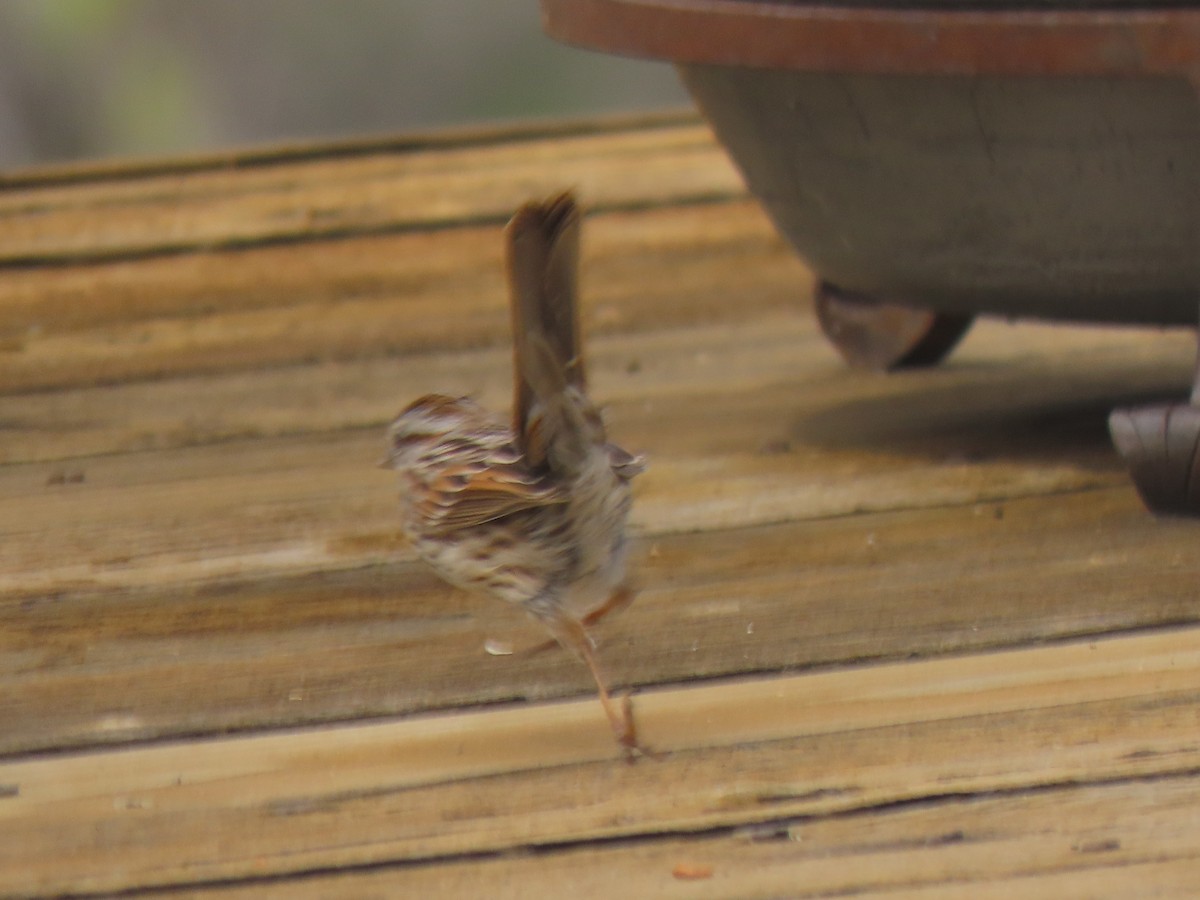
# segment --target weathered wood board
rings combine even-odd
[[[702,126],[672,117],[12,176],[0,185],[0,789],[0,895],[48,896],[187,889],[186,896],[527,896],[572,894],[721,897],[838,894],[940,896],[1121,896],[1152,883],[1163,897],[1197,893],[1200,524],[1151,518],[1140,506],[1104,433],[1111,405],[1186,393],[1195,348],[1192,334],[982,322],[942,368],[884,377],[845,370],[811,321],[809,274],[777,239]],[[498,407],[510,396],[499,228],[519,201],[573,185],[589,208],[584,241],[584,319],[593,384],[620,442],[651,457],[636,496],[638,603],[600,630],[602,660],[616,682],[634,688],[646,741],[669,755],[628,767],[613,748],[585,671],[562,653],[487,655],[489,635],[529,647],[542,638],[516,611],[448,589],[416,562],[398,537],[392,476],[376,468],[388,419],[407,400],[429,390],[471,393]]]

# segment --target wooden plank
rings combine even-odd
[[[241,900],[284,890],[293,898],[426,896],[512,898],[535,896],[610,897],[615,895],[708,900],[763,900],[839,896],[958,900],[962,898],[1056,900],[1066,897],[1112,898],[1153,897],[1191,900],[1200,888],[1200,842],[1194,810],[1200,802],[1200,791],[1191,778],[1160,778],[1083,786],[1077,785],[968,798],[947,798],[837,815],[789,819],[699,836],[652,836],[634,841],[543,849],[535,854],[504,854],[318,874],[277,882],[249,881],[168,893],[193,900]]]
[[[1200,763],[1193,712],[1200,695],[1200,629],[1182,629],[1116,639],[651,692],[637,698],[643,737],[669,757],[629,766],[619,760],[595,702],[575,702],[388,723],[0,763],[0,818],[10,838],[0,845],[0,890],[32,897],[311,872],[355,866],[684,831],[696,832],[884,809],[900,802],[1191,774]],[[1195,853],[1196,817],[1190,812],[1173,820],[1187,831],[1164,855]],[[1178,802],[1195,795],[1191,784]]]
[[[298,246],[280,246],[113,263],[6,272],[0,280],[0,392],[48,389],[326,361],[356,359],[509,343],[500,223],[437,234],[422,232]],[[745,201],[695,207],[687,217],[663,210],[590,216],[584,243],[585,324],[591,336],[674,324],[738,320],[750,312],[793,307],[808,295],[809,275],[772,234],[761,212]],[[746,272],[754,272],[754,291],[746,298]]]
[[[527,198],[573,186],[600,208],[744,196],[743,182],[702,124],[668,118],[631,128],[615,123],[605,130],[583,127],[575,133],[499,133],[495,138],[442,142],[432,148],[420,144],[380,145],[376,152],[314,154],[308,158],[262,159],[243,167],[237,161],[184,171],[132,171],[121,177],[106,173],[90,180],[67,176],[60,185],[52,177],[0,186],[0,266],[22,266],[186,252],[485,221],[502,222]]]
[[[1005,502],[1000,520],[995,505],[877,515],[657,538],[637,565],[644,588],[637,604],[603,631],[603,658],[619,683],[646,685],[733,674],[952,652],[1195,620],[1195,527],[1189,522],[1150,527],[1127,489]],[[517,699],[589,694],[593,688],[581,666],[564,654],[495,658],[482,651],[488,636],[512,637],[519,646],[542,637],[500,603],[453,592],[415,562],[338,572],[327,564],[301,576],[199,580],[163,588],[70,591],[14,597],[3,604],[0,748],[8,752],[347,719]]]
[[[1102,332],[982,330],[960,362],[941,371],[884,379],[844,371],[804,319],[766,317],[742,325],[672,330],[639,338],[596,342],[596,386],[621,441],[653,458],[634,512],[642,531],[659,534],[701,520],[715,527],[971,500],[1118,483],[1124,479],[1102,429],[1112,394],[1171,390],[1171,381],[1186,379],[1189,349],[1173,336],[1125,345]],[[0,586],[53,588],[59,569],[66,580],[123,578],[132,559],[205,549],[206,557],[243,556],[247,548],[297,547],[297,521],[306,523],[301,543],[309,548],[354,535],[394,532],[394,495],[391,477],[371,469],[381,455],[385,423],[400,405],[428,390],[469,391],[501,410],[507,402],[508,350],[489,353],[307,367],[298,370],[0,400],[0,417],[9,423],[11,455],[39,461],[0,468],[0,526],[4,539]],[[1031,365],[1023,357],[1038,340],[1057,341],[1059,359]],[[262,507],[288,510],[286,517],[247,516]],[[206,510],[226,525],[215,533],[200,516]],[[86,561],[64,551],[64,547],[88,547]]]
[[[1103,432],[1111,405],[1185,394],[1194,351],[1191,335],[983,324],[945,368],[884,378],[846,371],[812,325],[807,272],[787,251],[701,127],[664,120],[626,129],[585,126],[118,169],[36,175],[0,186],[0,755],[0,895],[194,888],[197,894],[272,892],[476,895],[562,894],[574,868],[580,896],[625,893],[810,891],[899,895],[1048,896],[1149,885],[1184,895],[1196,866],[1197,522],[1151,520],[1137,502]],[[585,241],[585,321],[594,385],[621,442],[652,457],[635,504],[640,601],[602,631],[603,661],[617,682],[649,688],[636,702],[645,737],[671,757],[630,767],[618,762],[585,671],[562,653],[488,657],[482,641],[498,632],[519,647],[540,639],[511,609],[446,589],[398,543],[392,476],[371,469],[396,406],[429,389],[474,393],[498,409],[508,402],[508,343],[498,229],[519,201],[573,184],[591,209]],[[689,860],[715,865],[713,878],[683,883],[670,869]],[[573,696],[575,703],[498,705]]]
[[[63,186],[82,182],[121,181],[153,175],[187,175],[198,172],[288,164],[312,160],[437,151],[510,142],[552,141],[563,137],[697,125],[700,120],[694,110],[681,109],[638,112],[621,112],[576,118],[554,118],[455,126],[397,135],[357,136],[346,138],[293,139],[280,143],[220,149],[161,157],[112,157],[33,165],[4,173],[0,183],[12,190],[50,185]]]
[[[620,681],[636,684],[975,647],[1193,619],[1195,523],[1153,521],[1141,511],[1102,433],[1108,391],[1167,387],[1176,370],[1185,378],[1190,351],[1173,336],[1134,341],[1108,332],[988,327],[972,340],[959,363],[939,371],[883,380],[843,371],[804,319],[769,317],[736,326],[676,329],[597,343],[597,381],[623,441],[652,455],[635,507],[643,597],[612,629],[606,660]],[[58,460],[0,468],[0,750],[5,752],[348,718],[588,690],[585,673],[561,656],[478,664],[488,631],[527,633],[498,603],[454,593],[417,565],[397,542],[393,478],[375,469],[392,382],[409,385],[405,393],[482,386],[484,399],[502,404],[506,350],[379,364],[310,368],[206,380],[204,390],[176,382],[80,392],[73,414],[31,401],[9,420],[30,416],[30,446],[59,436]],[[216,433],[188,435],[192,415]],[[167,448],[134,453],[142,440]]]
[[[1185,332],[1150,332],[979,323],[949,364],[938,370],[883,377],[846,370],[813,322],[807,306],[788,293],[789,276],[782,274],[775,286],[756,294],[757,302],[734,317],[716,300],[649,313],[639,308],[632,280],[621,294],[587,306],[590,327],[589,360],[596,394],[615,408],[641,402],[665,402],[686,393],[711,392],[715,401],[735,391],[756,391],[794,385],[788,408],[830,407],[820,420],[808,423],[827,442],[857,434],[859,442],[902,439],[928,424],[940,431],[972,425],[1002,440],[1005,426],[1014,420],[1026,430],[1058,409],[1068,416],[1068,425],[1043,422],[1043,444],[1084,414],[1099,415],[1108,405],[1185,394],[1195,342]],[[510,353],[498,294],[472,307],[464,293],[434,314],[435,297],[408,323],[406,340],[427,342],[406,353],[380,349],[343,359],[321,356],[315,324],[306,348],[317,361],[287,362],[299,349],[286,342],[275,365],[243,369],[242,348],[232,355],[213,345],[194,349],[200,365],[217,370],[203,377],[180,377],[89,388],[97,374],[83,353],[47,353],[40,373],[21,362],[8,371],[14,379],[39,378],[54,366],[51,378],[71,382],[59,390],[0,394],[0,420],[6,425],[0,463],[44,461],[244,439],[381,426],[408,399],[430,391],[470,393],[500,410],[505,406]],[[455,309],[472,322],[489,324],[475,336],[485,349],[455,350],[464,333],[453,328]],[[377,334],[387,327],[386,305],[380,305],[363,324],[365,333]],[[803,441],[777,424],[761,440],[797,444]],[[143,375],[149,363],[134,352],[120,363]],[[716,431],[725,443],[737,439],[733,428]],[[975,422],[968,422],[970,395],[977,395]],[[277,350],[268,344],[262,355],[269,360]],[[683,324],[691,316],[706,324]],[[679,276],[686,288],[693,276]],[[165,345],[152,356],[169,354]]]

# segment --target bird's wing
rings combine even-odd
[[[566,502],[559,488],[543,475],[534,474],[519,458],[508,462],[490,462],[483,466],[477,462],[451,463],[438,467],[427,491],[422,491],[419,512],[431,529],[450,530],[478,525],[504,517],[522,510]]]

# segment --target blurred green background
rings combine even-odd
[[[163,155],[309,139],[395,134],[464,123],[678,107],[689,102],[668,65],[605,56],[556,44],[542,34],[537,0],[0,0],[0,167],[8,168],[85,158]]]

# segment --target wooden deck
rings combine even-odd
[[[0,896],[341,897],[1197,897],[1200,880],[1200,523],[1152,518],[1141,507],[1105,436],[1110,406],[1188,391],[1193,335],[982,322],[942,368],[885,377],[846,370],[815,329],[808,272],[784,248],[702,126],[679,118],[566,126],[15,176],[0,187]],[[487,637],[529,647],[542,634],[500,603],[453,592],[417,563],[398,536],[393,475],[375,468],[390,415],[422,391],[470,392],[501,408],[510,398],[500,227],[519,202],[574,186],[589,209],[584,236],[585,320],[595,387],[620,443],[651,458],[635,502],[639,601],[601,631],[601,656],[614,681],[633,688],[642,735],[665,759],[622,762],[583,668],[562,653],[488,655]]]

